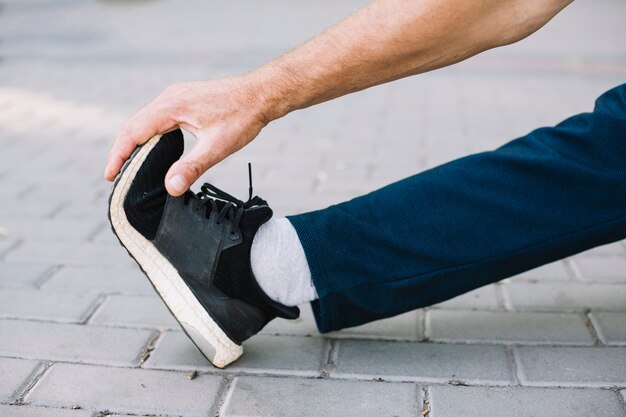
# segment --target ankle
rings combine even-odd
[[[260,227],[253,239],[250,255],[252,272],[260,289],[271,299],[286,306],[295,306],[318,298],[316,291],[311,278],[311,274],[304,251],[295,230],[287,218],[269,220]]]

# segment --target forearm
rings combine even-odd
[[[278,118],[294,110],[306,107],[379,84],[453,64],[485,50],[517,41],[536,31],[573,0],[376,0],[371,4],[305,44],[265,65],[246,77],[258,86],[258,95],[266,111],[267,121]]]
[[[144,107],[125,123],[110,153],[104,177],[112,181],[136,147],[154,136],[181,127],[198,139],[197,145],[169,169],[165,181],[168,192],[175,196],[183,194],[204,172],[254,139],[266,124],[294,110],[303,108],[382,83],[452,64],[487,49],[516,41],[537,30],[572,0],[375,0],[372,4],[291,52],[274,60],[255,71],[240,77],[175,84],[169,87],[151,103]]]

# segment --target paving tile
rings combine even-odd
[[[93,241],[100,244],[104,244],[108,245],[119,246],[120,244],[118,239],[112,231],[110,227],[107,226],[103,228],[94,236]]]
[[[580,314],[568,313],[540,313],[468,311],[430,310],[427,315],[427,334],[432,341],[467,341],[474,342],[478,341],[504,343],[543,343],[566,344],[593,344],[593,340]]]
[[[53,245],[43,242],[27,242],[23,243],[6,255],[5,260],[12,262],[32,262],[77,265],[96,265],[106,267],[112,265],[117,267],[124,266],[134,266],[135,264],[133,260],[121,246],[117,247],[109,245],[102,245],[90,243],[56,243]]]
[[[32,289],[5,289],[0,292],[0,318],[10,318],[33,319],[60,322],[74,323],[83,321],[92,309],[97,299],[97,295],[70,294]]]
[[[624,413],[614,393],[610,391],[593,389],[567,389],[525,388],[468,387],[434,386],[430,388],[431,410],[430,417],[480,417],[487,416],[510,417],[560,417],[564,416],[575,417],[601,416],[606,417],[623,417]]]
[[[508,369],[506,354],[503,347],[480,345],[451,345],[427,343],[365,341],[347,340],[339,342],[336,370],[331,376],[354,378],[370,378],[381,377],[387,380],[408,380],[442,382],[450,380],[460,380],[470,383],[479,383],[508,384],[512,380]]]
[[[530,385],[565,386],[600,386],[605,387],[616,386],[626,386],[626,347],[519,347],[515,348],[519,369],[519,377],[523,384]]]
[[[508,284],[503,287],[505,296],[515,310],[550,311],[582,311],[587,309],[613,311],[626,311],[626,285],[608,284],[588,284],[567,282],[562,284],[551,283],[547,284]]]
[[[340,331],[327,333],[323,336],[331,338],[366,338],[396,340],[408,340],[415,341],[420,340],[423,336],[423,332],[422,319],[423,311],[419,310],[406,313],[392,318],[371,322],[364,325],[344,329]]]
[[[244,343],[244,352],[243,356],[224,370],[228,372],[238,371],[316,376],[320,374],[325,352],[325,342],[323,338],[287,336],[273,336],[257,335]],[[202,355],[183,332],[166,332],[158,342],[148,361],[143,366],[147,368],[183,370],[205,370],[218,371]]]
[[[266,336],[258,335],[244,343],[244,355],[227,369],[231,371],[237,371],[271,373],[302,375],[319,375],[321,369],[326,360],[326,343],[323,338],[317,337],[273,336]]]
[[[138,369],[116,368],[69,364],[54,364],[25,399],[29,404],[59,407],[70,407],[75,404],[87,409],[106,410],[115,413],[149,414],[185,416],[208,416],[221,384],[221,377],[206,375],[200,375],[190,381],[185,373],[180,373]]]
[[[59,205],[51,205],[46,208],[43,208],[39,205],[26,205],[21,201],[17,199],[6,201],[0,200],[0,222],[5,223],[6,221],[18,219],[41,219],[46,218],[53,214]]]
[[[107,298],[90,320],[90,324],[121,326],[132,327],[143,327],[167,329],[180,329],[179,325],[167,308],[163,301],[158,297],[134,296],[126,296],[112,295]]]
[[[581,257],[573,260],[580,271],[585,281],[594,282],[612,282],[626,284],[626,255],[622,258],[618,257]]]
[[[503,309],[498,299],[496,288],[496,285],[488,285],[466,293],[444,302],[435,305],[431,308],[443,309],[480,310],[499,310]]]
[[[223,417],[242,417],[246,416],[271,417],[298,417],[337,416],[348,417],[415,416],[421,403],[421,388],[413,384],[353,381],[273,378],[269,377],[239,377],[234,380],[220,413]]]
[[[614,243],[597,247],[581,253],[575,256],[577,260],[580,257],[602,257],[619,255],[626,256],[626,250],[625,241],[619,241]]]
[[[10,320],[0,320],[0,355],[37,359],[69,361],[74,362],[114,365],[138,365],[140,352],[153,332],[146,330],[124,329],[77,325]]]
[[[25,205],[40,204],[42,200],[51,205],[58,205],[72,201],[76,196],[80,195],[80,199],[86,203],[90,202],[102,195],[104,189],[108,185],[103,181],[102,183],[95,185],[90,181],[76,181],[75,178],[60,178],[47,181],[35,180],[31,182],[32,186],[19,198]],[[100,217],[102,221],[106,221],[106,212],[100,211]],[[80,171],[72,171],[76,176]],[[63,189],[63,193],[58,191]]]
[[[515,276],[510,278],[508,278],[517,281],[521,280],[534,282],[535,281],[567,281],[571,279],[570,274],[563,260],[553,263],[542,266]]]
[[[0,228],[6,229],[6,235],[11,238],[18,239],[23,239],[39,241],[79,241],[84,240],[94,233],[99,226],[98,223],[83,221],[59,219],[45,219],[45,220],[29,218],[30,219],[13,219],[9,221],[4,221],[0,220]]]
[[[0,239],[0,258],[14,248],[16,242],[13,240]]]
[[[41,286],[45,289],[81,292],[117,292],[125,294],[147,294],[156,295],[149,281],[141,271],[136,267],[119,268],[87,267],[76,267],[68,266],[62,268]]]
[[[54,408],[30,406],[0,405],[0,415],[10,417],[86,417],[94,417],[94,412],[90,410],[78,410]]]
[[[33,287],[44,275],[51,267],[47,265],[37,264],[22,264],[0,263],[0,288]]]
[[[594,312],[589,315],[597,330],[598,336],[604,343],[610,345],[626,345],[626,313]]]
[[[89,203],[83,202],[78,203],[74,202],[70,202],[62,205],[60,209],[54,212],[54,219],[84,220],[102,222],[105,218],[107,211],[107,205],[100,202],[93,202]]]
[[[5,402],[13,401],[19,395],[20,391],[28,382],[30,378],[39,367],[40,363],[36,361],[0,357],[0,401]]]

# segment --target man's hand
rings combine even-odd
[[[144,143],[155,135],[166,133],[179,127],[191,133],[197,140],[195,147],[171,167],[165,179],[167,191],[174,196],[182,195],[205,171],[252,141],[269,121],[266,117],[264,100],[255,83],[245,77],[241,77],[212,81],[203,81],[175,84],[165,89],[158,98],[138,112],[125,123],[110,153],[104,176],[107,180],[112,181],[136,147]]]

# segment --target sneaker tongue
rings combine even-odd
[[[255,233],[261,225],[271,218],[273,213],[269,206],[259,206],[251,208],[245,210],[240,222],[241,226],[245,229],[251,229]]]

